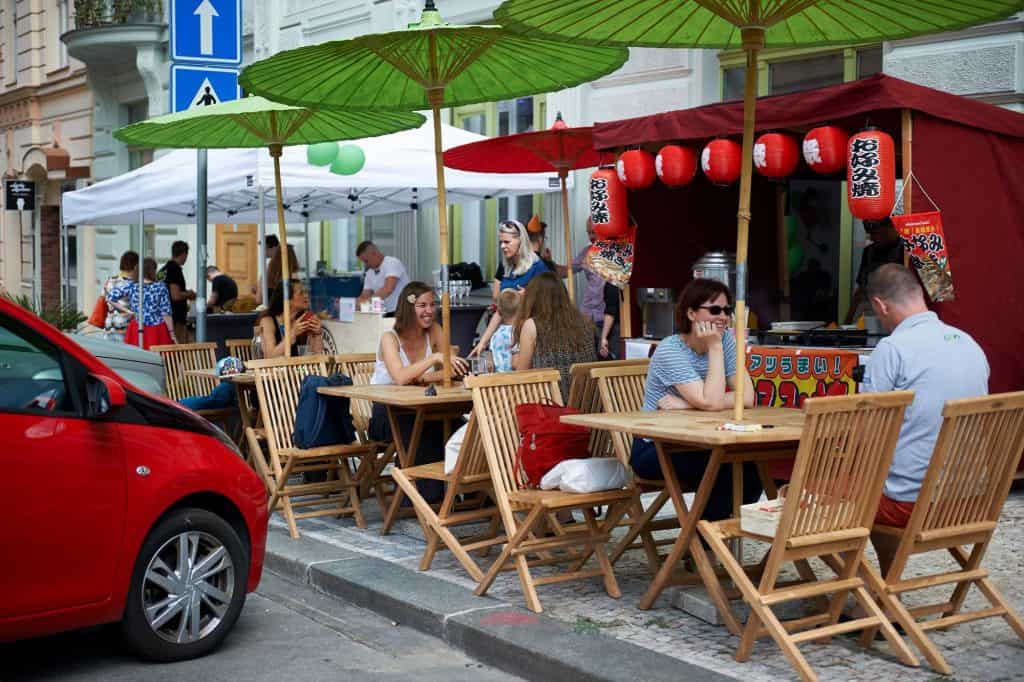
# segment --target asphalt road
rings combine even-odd
[[[519,679],[476,662],[434,638],[408,628],[393,625],[389,620],[265,573],[259,591],[249,597],[239,621],[221,649],[205,658],[173,664],[152,664],[135,659],[121,647],[115,627],[98,628],[29,641],[0,645],[0,682],[20,680],[130,682],[175,680],[232,681],[302,681],[387,680],[503,682]]]

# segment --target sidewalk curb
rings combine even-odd
[[[568,623],[487,597],[477,597],[459,585],[382,560],[306,537],[293,541],[283,530],[270,527],[264,568],[286,579],[385,616],[401,626],[408,626],[435,637],[480,661],[529,680],[563,679],[584,682],[643,681],[648,682],[687,680],[697,682],[723,682],[734,678],[603,634],[579,633]]]

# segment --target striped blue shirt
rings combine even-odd
[[[697,353],[687,345],[680,335],[674,334],[660,342],[650,362],[645,389],[643,411],[657,411],[660,399],[670,393],[681,397],[675,389],[675,385],[705,380],[708,373],[708,355]],[[731,332],[726,332],[723,336],[723,345],[726,379],[736,374],[736,342]]]

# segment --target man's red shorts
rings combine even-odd
[[[914,509],[914,502],[906,502],[896,501],[888,497],[883,494],[881,498],[875,519],[876,524],[898,527],[905,527],[909,521]]]

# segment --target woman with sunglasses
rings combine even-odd
[[[532,279],[538,275],[550,271],[548,266],[532,247],[528,230],[523,224],[515,220],[500,222],[498,229],[502,263],[501,277],[494,280],[494,296],[495,302],[500,291],[511,289],[523,291]],[[495,311],[491,318],[487,327],[479,342],[468,355],[475,356],[488,347],[490,339],[502,323],[500,315]]]
[[[733,297],[727,286],[717,280],[695,279],[684,288],[679,297],[675,311],[676,333],[660,343],[651,359],[646,383],[643,407],[644,411],[679,409],[724,410],[733,407],[736,372],[736,341],[728,329],[733,311]],[[723,466],[718,475],[702,518],[713,521],[730,517],[732,512],[731,471]],[[663,478],[654,444],[646,439],[636,438],[633,444],[630,464],[639,477],[658,480]],[[710,458],[710,452],[693,452],[671,458],[679,479],[693,489],[699,485]],[[755,464],[747,463],[743,465],[744,503],[755,502],[762,492]],[[753,388],[749,386],[745,396],[745,405],[753,406]]]

